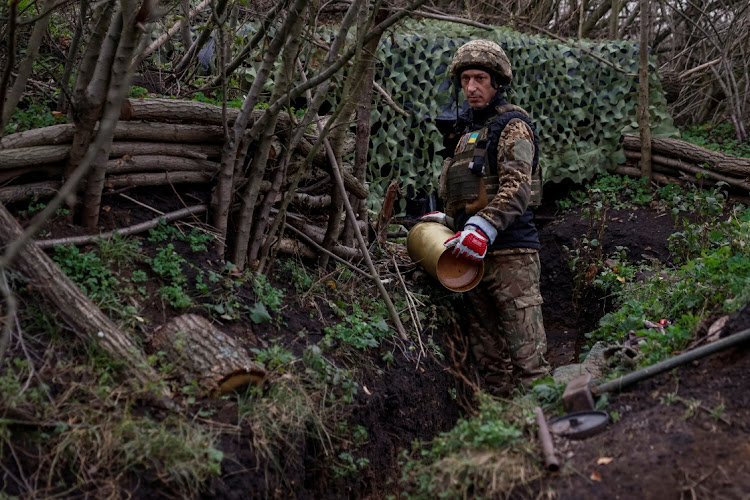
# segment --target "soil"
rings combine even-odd
[[[561,472],[543,479],[517,495],[523,497],[553,493],[562,498],[750,498],[750,350],[746,347],[729,350],[639,383],[621,394],[611,394],[606,410],[616,418],[601,434],[578,441],[555,437],[555,445],[562,464]],[[451,362],[425,356],[418,365],[394,348],[394,363],[388,366],[377,358],[370,367],[360,367],[360,389],[348,422],[366,427],[370,440],[360,452],[371,464],[355,478],[332,482],[312,450],[296,469],[287,471],[287,491],[268,489],[270,482],[250,450],[248,430],[222,435],[220,445],[224,454],[221,477],[213,480],[206,491],[205,498],[288,497],[291,490],[296,498],[381,498],[398,493],[399,453],[410,448],[415,439],[428,440],[452,428],[467,409],[464,387],[454,378]],[[608,298],[589,293],[574,300],[573,281],[566,254],[589,229],[579,210],[559,214],[554,201],[565,196],[567,187],[559,186],[555,192],[545,193],[546,202],[535,214],[541,237],[543,311],[548,340],[548,359],[554,367],[577,362],[583,345],[583,337],[612,306]],[[669,262],[668,238],[676,229],[670,214],[646,209],[610,210],[602,243],[605,255],[623,246],[630,260],[652,259]],[[336,320],[330,308],[321,300],[314,309],[303,306],[283,272],[273,271],[271,281],[287,290],[283,330],[244,323],[231,328],[246,348],[264,346],[273,339],[299,354],[304,346],[299,333],[305,331],[307,343],[321,340],[324,328]],[[109,196],[103,229],[134,224],[154,217],[151,211],[117,196]],[[151,191],[135,195],[141,202],[165,212],[182,207],[171,193]],[[234,426],[237,422],[236,401],[216,401],[215,421]],[[750,327],[750,306],[727,322],[724,333],[733,333]],[[152,303],[152,309],[144,312],[158,325],[179,312]],[[52,237],[69,236],[81,231],[60,222],[50,228]],[[194,264],[204,269],[220,270],[217,257],[204,254]],[[434,341],[445,348],[457,337],[455,329],[437,333]],[[405,273],[408,285],[417,289],[425,285],[415,274]],[[135,497],[165,495],[141,486]],[[196,202],[205,201],[206,193],[180,193]],[[373,287],[364,283],[362,293],[377,293]],[[336,360],[346,366],[347,359]]]

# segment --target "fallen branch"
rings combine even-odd
[[[111,187],[138,186],[154,186],[187,183],[185,184],[207,183],[212,182],[215,176],[214,172],[197,172],[189,171],[183,172],[169,171],[161,173],[142,173],[115,175],[107,178],[105,185]]]
[[[348,261],[343,259],[337,255],[325,249],[301,231],[288,224],[285,228],[289,229],[304,240],[308,244],[312,246],[317,250],[325,253],[338,262],[346,266],[352,270],[368,278],[371,278],[370,274],[360,269],[352,264]],[[316,258],[318,254],[313,254],[310,258]],[[338,246],[333,249],[342,248]]]
[[[77,236],[45,240],[39,240],[35,241],[35,245],[41,249],[46,249],[51,248],[57,245],[83,245],[93,243],[99,240],[105,240],[111,238],[116,235],[125,236],[141,233],[156,227],[163,222],[170,222],[181,219],[188,216],[194,216],[205,212],[209,209],[207,205],[198,205],[167,213],[153,219],[125,228],[119,229],[97,234]]]
[[[0,150],[0,170],[6,170],[30,166],[60,162],[66,160],[70,150],[70,146],[64,145],[55,145],[53,146],[37,146],[12,149],[6,149]]]
[[[108,174],[133,172],[160,171],[172,172],[176,171],[191,172],[207,172],[214,173],[218,172],[220,164],[212,161],[174,156],[152,155],[142,155],[110,160],[107,163],[106,170]]]
[[[248,384],[261,385],[265,379],[266,372],[253,362],[245,349],[230,336],[220,330],[207,319],[196,314],[185,314],[174,318],[154,331],[153,345],[155,349],[164,352],[166,360],[178,368],[175,372],[181,383],[187,386],[195,381],[206,396],[216,392],[223,394]]]
[[[653,138],[652,143],[652,152],[668,158],[681,159],[695,165],[708,164],[711,170],[721,173],[733,175],[743,178],[750,178],[750,158],[743,158],[706,149],[688,142],[676,139],[666,138]],[[626,151],[640,151],[640,137],[630,134],[625,134],[623,146]]]
[[[0,138],[0,150],[16,148],[29,147],[47,145],[71,144],[75,131],[75,126],[72,124],[60,124],[31,130],[13,134]]]
[[[62,181],[43,181],[30,184],[14,186],[7,186],[0,189],[0,202],[5,204],[15,202],[27,200],[35,198],[51,198],[57,193],[62,184]]]

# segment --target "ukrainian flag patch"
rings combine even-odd
[[[479,133],[472,133],[469,138],[468,141],[469,145],[470,144],[476,143],[477,139],[478,139]]]

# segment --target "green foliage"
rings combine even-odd
[[[202,102],[220,106],[222,105],[222,100],[220,94],[216,99],[205,96],[202,92],[197,92],[193,94],[192,99],[199,102]],[[244,101],[245,100],[239,97],[236,97],[232,99],[227,101],[227,106],[231,108],[241,108]]]
[[[250,350],[255,354],[255,362],[259,364],[265,369],[282,373],[286,370],[285,366],[293,362],[296,358],[292,353],[278,344],[277,344],[265,349],[258,349],[254,348]]]
[[[5,129],[5,134],[11,134],[28,130],[64,123],[67,121],[65,116],[54,114],[49,107],[50,101],[36,102],[27,97],[25,100],[26,106],[19,104]]]
[[[188,307],[193,303],[186,291],[187,279],[183,272],[183,265],[187,264],[186,260],[176,252],[172,243],[170,243],[161,248],[153,258],[149,260],[149,264],[154,272],[165,284],[161,286],[160,291],[161,297],[174,307],[180,309]]]
[[[246,277],[236,271],[236,267],[227,261],[222,274],[210,270],[206,273],[198,269],[195,286],[199,294],[210,301],[201,303],[211,314],[226,320],[239,320],[242,304],[237,294],[239,289],[244,283]],[[203,280],[207,274],[208,284]]]
[[[719,217],[726,205],[726,195],[721,191],[722,185],[706,191],[691,186],[690,188],[682,190],[682,195],[673,195],[672,200],[679,200],[673,211],[676,215],[680,211],[689,212],[690,218],[684,216],[681,221],[683,229],[671,235],[669,239],[669,247],[675,258],[676,263],[683,262],[700,255],[704,249],[717,247],[730,244],[729,238],[732,231],[726,232],[721,227],[727,224],[720,222]],[[734,218],[735,225],[738,219]]]
[[[563,406],[562,396],[566,387],[566,382],[556,381],[551,377],[535,380],[532,384],[531,393],[537,400],[542,408],[548,410],[553,410],[557,413],[562,413],[564,409]]]
[[[352,304],[350,313],[346,314],[343,322],[325,328],[326,336],[340,341],[357,349],[364,350],[373,347],[377,347],[382,339],[391,337],[393,333],[389,327],[385,320],[385,316],[379,315],[369,315],[357,304]]]
[[[160,220],[159,225],[155,228],[149,230],[149,241],[154,242],[160,242],[176,240],[184,242],[188,244],[193,252],[207,251],[207,243],[214,241],[214,235],[196,227],[191,227],[190,232],[186,234],[173,225],[169,225],[165,220]]]
[[[360,472],[369,465],[369,460],[363,457],[356,459],[354,457],[350,452],[343,452],[338,455],[338,462],[332,465],[332,469],[336,477],[343,478],[351,477]]]
[[[682,139],[702,147],[727,154],[743,157],[750,158],[750,144],[746,142],[744,143],[738,143],[733,125],[729,122],[718,124],[709,123],[698,125],[688,126],[682,130]]]
[[[370,191],[369,208],[377,213],[388,183],[397,176],[402,186],[410,190],[436,190],[442,160],[439,154],[443,140],[436,126],[436,119],[443,111],[447,115],[456,113],[443,108],[452,101],[454,91],[448,77],[448,68],[456,49],[471,38],[492,39],[504,48],[512,64],[514,94],[510,99],[531,113],[540,137],[541,160],[546,180],[557,182],[567,178],[579,183],[611,168],[624,160],[620,138],[622,133],[636,130],[638,43],[627,41],[590,42],[584,41],[566,42],[514,32],[506,28],[487,30],[439,21],[406,21],[378,48],[378,58],[381,62],[376,78],[396,101],[411,114],[407,118],[386,105],[372,107],[372,123],[381,123],[372,136],[373,157],[368,176]],[[650,73],[651,118],[654,136],[678,136],[667,110],[656,70]],[[623,69],[619,71],[591,56],[589,52]]]
[[[78,248],[73,245],[59,245],[54,248],[53,259],[65,274],[82,289],[84,293],[100,307],[110,312],[121,317],[134,313],[132,306],[124,306],[121,301],[120,293],[124,291],[120,285],[120,280],[114,276],[103,260],[92,251],[81,253]]]
[[[29,201],[28,208],[17,211],[19,216],[25,219],[31,218],[34,214],[46,208],[46,203],[40,202],[35,196]]]
[[[501,498],[518,484],[532,479],[538,472],[537,453],[527,435],[533,430],[530,423],[534,421],[532,406],[535,402],[529,398],[518,399],[514,401],[498,401],[480,392],[478,396],[479,410],[476,415],[459,420],[453,429],[438,436],[429,443],[414,442],[411,451],[402,453],[402,496],[406,498]]]
[[[42,418],[51,409],[47,394],[49,388],[46,384],[27,386],[28,381],[33,372],[28,359],[11,358],[4,361],[5,368],[4,373],[0,378],[0,398],[5,408],[15,408],[28,405],[34,409],[35,416]]]
[[[187,264],[187,261],[175,251],[173,244],[169,243],[166,247],[161,248],[157,253],[150,261],[151,268],[158,276],[168,282],[184,284],[187,280],[183,272],[183,265]]]
[[[434,440],[432,448],[425,451],[424,455],[434,458],[441,458],[467,447],[485,449],[494,449],[511,444],[522,437],[521,427],[512,422],[506,421],[504,417],[507,410],[507,406],[499,402],[487,399],[482,402],[478,415],[474,418],[462,419],[448,432],[443,434]]]
[[[595,176],[591,181],[584,184],[582,188],[572,191],[566,198],[557,201],[557,206],[563,210],[581,206],[589,207],[593,205],[598,206],[601,210],[604,206],[615,209],[624,209],[634,207],[648,206],[654,198],[656,193],[651,189],[647,178],[640,178],[636,179],[607,173],[603,173]]]
[[[131,98],[142,98],[147,97],[148,91],[146,88],[138,86],[129,86],[128,97]]]
[[[642,365],[652,364],[684,348],[691,339],[701,319],[715,312],[734,313],[750,300],[750,209],[737,206],[727,221],[707,220],[700,224],[687,224],[675,239],[683,242],[682,265],[675,269],[652,267],[650,279],[643,281],[630,281],[615,294],[619,308],[603,317],[597,330],[588,334],[591,343],[600,340],[611,342],[623,341],[632,331],[641,338]],[[663,330],[644,327],[644,320],[655,322],[663,317],[672,323]],[[690,248],[694,242],[700,241],[704,234],[713,235],[702,248]]]
[[[292,284],[298,294],[314,293],[313,288],[316,282],[313,275],[310,274],[302,263],[291,259],[289,259],[282,262],[281,267],[282,271],[289,272],[291,275]]]
[[[284,290],[275,288],[268,280],[266,276],[260,273],[253,278],[253,287],[257,302],[256,305],[261,304],[268,314],[270,312],[280,317],[283,304],[284,294]]]

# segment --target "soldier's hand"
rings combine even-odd
[[[433,211],[425,214],[421,216],[420,221],[425,222],[435,222],[447,226],[447,219],[449,218],[445,213],[437,211]]]
[[[476,226],[470,225],[466,225],[463,230],[458,232],[453,236],[444,242],[445,247],[450,249],[453,255],[466,258],[477,262],[486,256],[489,240],[486,234]]]
[[[454,219],[442,212],[434,211],[435,212],[430,212],[424,215],[420,218],[420,221],[429,222],[436,222],[441,224],[447,227],[452,230],[455,230],[454,223]]]

